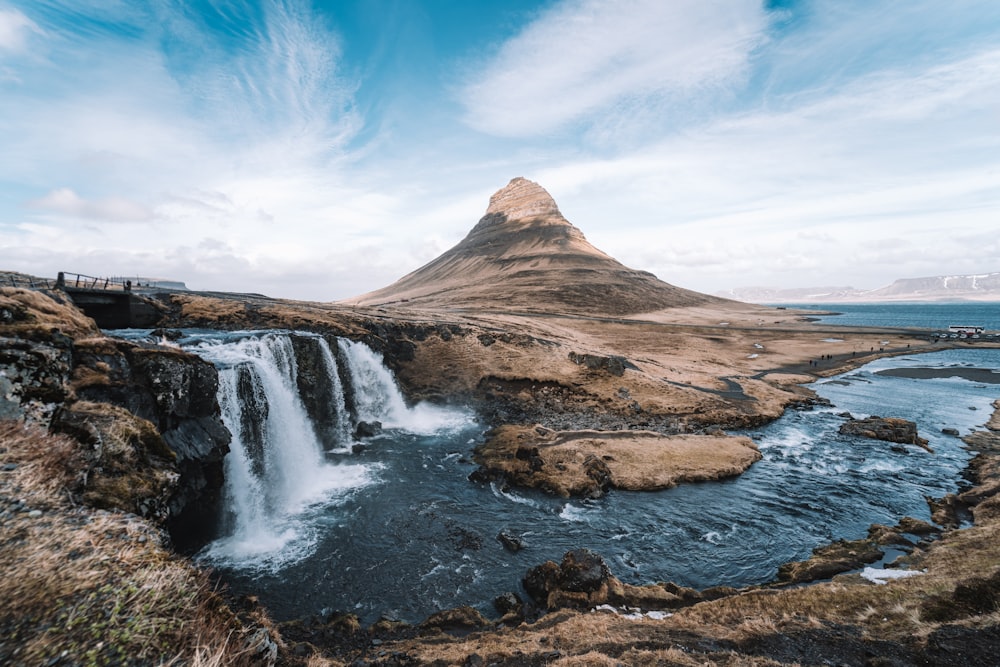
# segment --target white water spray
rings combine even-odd
[[[195,349],[219,367],[219,400],[223,421],[232,435],[231,450],[225,461],[225,502],[233,522],[228,535],[210,545],[205,553],[208,557],[248,564],[279,565],[307,554],[315,540],[308,526],[299,519],[308,508],[333,501],[347,492],[372,482],[373,465],[327,463],[298,391],[296,381],[297,367],[290,337],[286,334],[268,334],[225,343],[204,344]],[[339,400],[343,403],[343,391],[338,391]]]
[[[460,412],[423,403],[408,407],[395,379],[384,363],[382,356],[362,343],[343,339],[337,341],[347,364],[354,390],[355,408],[359,421],[379,421],[387,428],[395,428],[413,433],[429,435],[440,431],[458,428],[468,423],[468,415]]]
[[[302,398],[294,346],[289,333],[263,333],[226,341],[214,338],[188,348],[215,364],[219,373],[218,399],[223,422],[233,437],[225,463],[225,504],[231,520],[227,535],[208,545],[201,556],[248,569],[279,568],[311,554],[317,540],[317,511],[335,505],[350,492],[374,482],[378,464],[334,463],[328,461]],[[429,434],[468,424],[468,414],[420,404],[410,409],[381,357],[363,344],[339,339],[339,347],[350,382],[357,421],[381,421],[386,428]],[[325,374],[316,381],[329,383],[321,395],[330,396],[337,425],[335,454],[350,453],[352,422],[335,355],[323,337],[309,335],[315,339]]]

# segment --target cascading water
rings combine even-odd
[[[272,569],[286,565],[310,554],[318,538],[316,516],[358,489],[377,481],[378,463],[331,462],[323,451],[344,455],[352,450],[350,414],[333,351],[323,337],[280,332],[234,335],[228,339],[215,336],[187,348],[215,363],[219,372],[218,398],[224,424],[232,434],[231,450],[225,461],[226,534],[202,550],[203,559],[244,567]],[[404,428],[408,424],[428,425],[428,408],[409,409],[380,357],[360,342],[339,341],[352,384],[353,410],[359,420],[381,421],[389,428]],[[317,352],[319,369],[310,380],[323,386],[302,382],[292,337],[307,341],[311,352]],[[319,434],[304,399],[321,397],[325,404],[313,409],[332,413],[333,433]],[[454,411],[437,410],[437,429],[445,417],[455,418]],[[334,438],[334,447],[322,441]]]
[[[392,374],[386,367],[381,355],[362,343],[339,338],[338,345],[346,361],[354,390],[355,410],[359,421],[381,421],[384,427],[400,429],[412,433],[428,435],[448,427],[458,427],[468,422],[468,416],[460,412],[423,403],[408,407]]]

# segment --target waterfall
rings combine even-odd
[[[381,355],[362,343],[340,338],[338,344],[347,364],[354,392],[354,406],[358,421],[379,421],[387,428],[395,428],[418,434],[432,434],[444,428],[454,428],[466,422],[467,416],[460,412],[422,403],[409,408],[392,374],[386,366]]]
[[[226,521],[225,534],[201,552],[204,558],[254,569],[279,567],[310,555],[322,523],[316,516],[341,502],[349,492],[376,482],[379,464],[350,458],[353,421],[381,421],[385,428],[427,433],[468,423],[466,414],[424,405],[408,407],[393,377],[380,356],[362,343],[338,339],[339,356],[345,367],[342,376],[334,352],[324,338],[311,333],[259,332],[219,336],[191,337],[189,349],[216,365],[219,375],[218,399],[223,423],[233,436],[224,464]],[[347,393],[340,377],[351,382]]]
[[[359,421],[381,421],[385,427],[398,427],[405,423],[408,410],[404,399],[395,381],[380,355],[362,343],[344,339],[339,339],[338,344],[344,357],[348,362],[348,369],[354,390],[355,412]]]

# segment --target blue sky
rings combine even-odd
[[[0,268],[50,276],[61,270],[97,275],[144,275],[184,280],[191,288],[254,292],[319,301],[343,298],[384,286],[456,244],[484,213],[490,195],[517,175],[540,182],[592,243],[624,262],[674,284],[708,292],[739,286],[882,286],[896,278],[1000,271],[1000,3],[995,0],[668,0],[574,1],[346,0],[148,0],[0,0]]]

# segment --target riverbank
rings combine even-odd
[[[878,571],[837,575],[831,581],[802,587],[696,592],[660,584],[658,595],[649,590],[633,590],[632,604],[619,596],[616,607],[555,610],[534,622],[508,622],[482,627],[468,623],[458,634],[427,625],[416,636],[401,627],[394,630],[404,636],[394,640],[391,625],[345,633],[343,645],[355,648],[314,660],[313,665],[379,664],[384,665],[558,665],[667,664],[684,665],[883,664],[988,665],[1000,649],[1000,569],[1000,430],[999,400],[989,426],[964,438],[977,453],[968,470],[973,486],[958,497],[971,511],[975,521],[970,527],[943,529],[938,540],[920,542],[910,555],[883,574]],[[905,524],[904,530],[918,530],[919,524]]]
[[[941,349],[913,332],[857,331],[833,334],[784,311],[778,316],[767,310],[710,311],[685,309],[633,318],[441,314],[352,309],[326,304],[299,304],[239,296],[165,295],[169,326],[215,326],[225,329],[300,327],[364,340],[383,353],[410,395],[481,405],[490,425],[542,426],[553,431],[618,430],[641,440],[644,432],[705,438],[717,428],[761,424],[777,417],[790,405],[809,404],[813,392],[797,385],[875,356]],[[678,610],[669,628],[603,614],[556,611],[536,622],[503,629],[483,620],[485,632],[462,639],[431,629],[455,627],[454,617],[427,625],[425,638],[389,643],[421,631],[390,620],[364,631],[348,621],[326,632],[327,639],[286,633],[291,640],[276,653],[287,664],[348,664],[357,658],[392,665],[406,655],[417,664],[458,664],[493,654],[499,664],[595,664],[587,660],[650,661],[681,658],[687,637],[702,647],[706,659],[724,663],[738,653],[779,657],[785,631],[827,648],[869,633],[865,605],[845,615],[832,612],[845,602],[829,591],[815,597],[789,591],[760,608],[752,591],[736,597],[732,609],[719,599],[701,611]],[[116,348],[70,307],[52,305],[34,292],[4,290],[1,304],[16,322],[0,331],[18,353],[3,360],[16,366],[22,352],[39,360],[38,391],[26,397],[26,412],[44,421],[60,403],[76,401],[75,387],[100,386],[95,379],[112,377],[119,359],[109,354]],[[99,579],[85,577],[89,563],[27,529],[35,506],[21,501],[14,533],[35,549],[30,559],[51,558],[57,569],[36,568],[43,582],[82,568],[83,589],[52,595],[33,589],[6,597],[5,618],[27,618],[31,609],[70,609],[104,646],[112,646],[121,627],[98,616],[105,611],[79,604],[81,597],[144,604],[150,598],[133,595],[132,568],[146,562],[153,572],[169,573],[170,551],[152,551],[151,560],[131,556],[113,539],[102,538],[109,550],[98,555],[107,571]],[[210,656],[220,645],[200,634],[218,619],[239,619],[237,602],[173,590],[163,584],[142,589],[155,599],[203,600],[214,610],[209,617],[178,615],[181,635],[134,635],[138,654],[159,645],[193,657],[205,645]],[[20,646],[29,632],[39,632],[46,656],[81,650],[78,637],[44,634],[51,619],[38,611],[39,625],[8,625]],[[78,349],[89,361],[75,369],[69,363],[56,378],[37,344],[56,337],[70,362]],[[79,498],[62,490],[41,510],[46,520],[75,522]],[[238,621],[236,637],[253,637],[260,630],[277,647],[281,639],[268,633],[263,614],[251,604],[254,616]],[[138,519],[120,510],[109,513],[136,542],[153,527],[155,519]],[[974,574],[957,567],[933,594],[943,594]],[[973,560],[986,573],[995,554],[988,552]],[[140,607],[127,623],[143,623],[151,609]],[[988,549],[991,545],[959,540],[959,549]],[[6,552],[23,563],[20,546],[12,543]],[[990,520],[990,506],[983,502],[976,519]],[[648,648],[632,648],[638,636],[651,637]],[[869,352],[851,355],[839,347],[845,343]],[[860,597],[880,613],[884,606],[871,596]],[[81,534],[87,544],[101,542],[97,535]],[[457,623],[467,632],[481,621]],[[813,636],[813,618],[826,630]],[[22,489],[4,492],[20,502]],[[55,532],[69,546],[77,539]],[[847,628],[829,630],[826,621]],[[888,339],[882,350],[869,349]],[[989,628],[988,619],[975,628]]]

